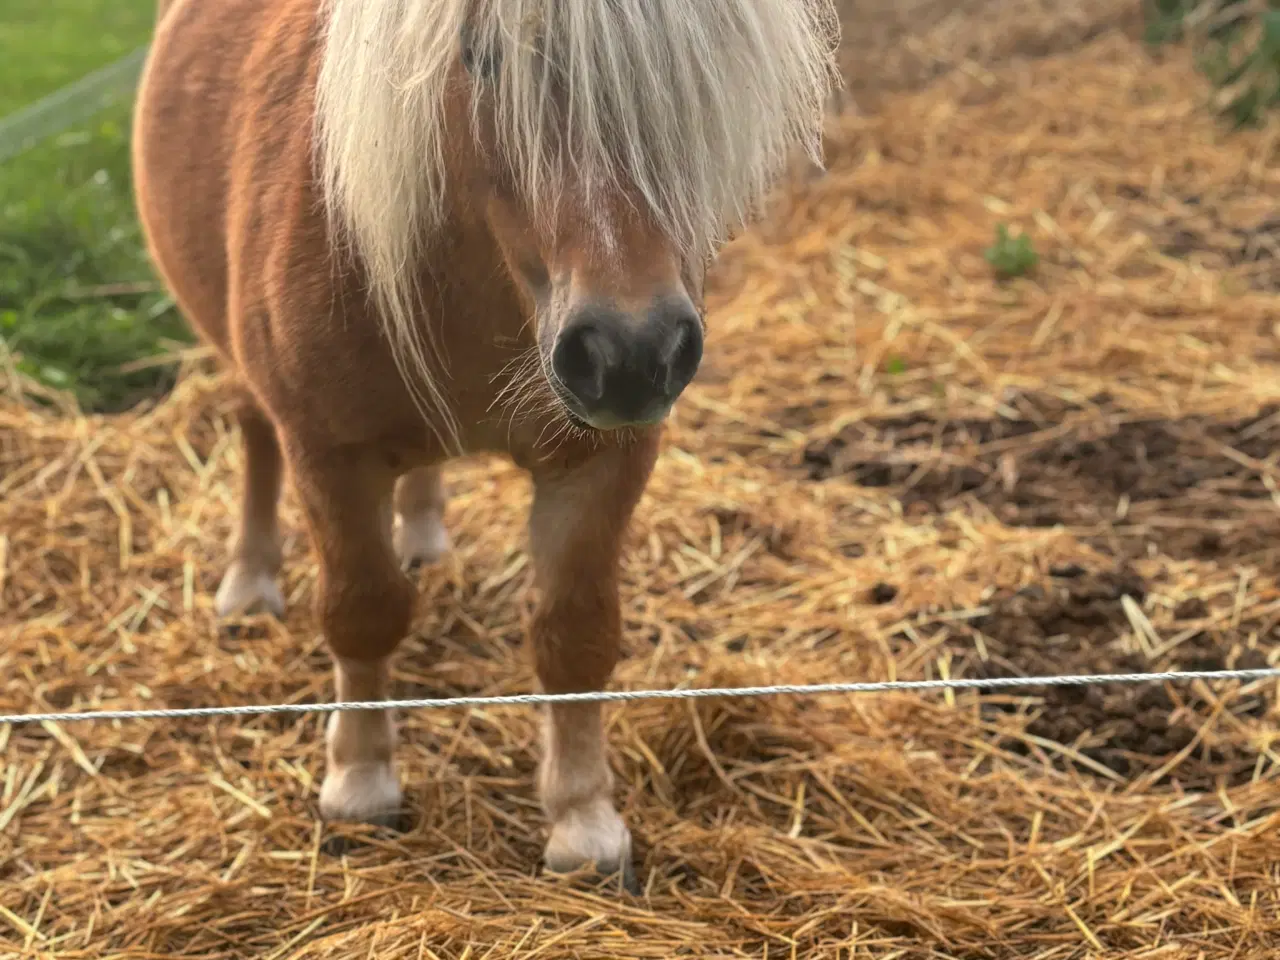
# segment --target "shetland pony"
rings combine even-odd
[[[661,422],[699,366],[703,348],[703,275],[718,245],[756,213],[775,179],[797,150],[819,163],[822,107],[835,81],[836,16],[829,0],[160,0],[157,30],[140,86],[133,140],[136,198],[151,256],[184,314],[235,375],[245,465],[241,514],[215,604],[218,615],[283,610],[277,502],[287,467],[321,563],[316,608],[335,666],[339,701],[385,699],[389,658],[410,626],[415,593],[403,570],[436,559],[447,546],[441,466],[451,455],[503,452],[532,475],[530,550],[538,596],[529,639],[539,682],[549,692],[590,691],[606,685],[620,648],[619,556],[621,540],[656,458]],[[630,834],[613,805],[600,706],[574,703],[549,709],[537,789],[551,827],[543,861],[554,872],[590,866],[631,877]],[[332,713],[320,805],[323,817],[383,821],[401,806],[389,711]]]

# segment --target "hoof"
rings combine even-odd
[[[622,890],[633,896],[640,896],[643,892],[632,860],[629,855],[623,862],[620,870],[609,873],[601,872],[601,878],[608,881],[609,885],[619,884]]]
[[[621,883],[624,890],[628,893],[634,896],[638,896],[642,894],[643,890],[633,863],[629,858],[624,864],[621,876]]]
[[[393,547],[404,571],[413,571],[423,566],[437,562],[451,547],[451,538],[440,517],[433,514],[426,514],[413,518],[397,517],[393,531]]]
[[[283,619],[285,612],[285,601],[273,575],[264,570],[253,570],[239,561],[234,561],[225,574],[215,597],[215,610],[219,618],[224,619],[266,613],[278,619]]]
[[[624,889],[633,894],[640,891],[632,859],[632,846],[630,833],[620,817],[607,801],[601,801],[586,810],[569,813],[554,825],[545,851],[544,862],[548,872],[560,874],[574,873],[586,869],[612,881],[620,880]]]
[[[451,538],[439,516],[429,514],[411,519],[398,516],[393,531],[393,545],[403,570],[410,572],[438,561],[451,547]]]
[[[370,818],[367,822],[378,829],[375,834],[384,836],[406,833],[412,826],[412,819],[407,812],[380,815]],[[360,837],[338,834],[327,837],[321,845],[321,851],[327,856],[340,856],[370,845]]]
[[[401,792],[397,778],[390,764],[369,764],[350,766],[328,772],[322,787],[320,797],[321,816],[327,821],[355,821],[387,826],[395,826],[404,815],[401,806]]]
[[[615,890],[620,889],[633,896],[642,896],[643,889],[638,879],[634,865],[629,856],[618,865],[604,866],[596,864],[584,865],[572,870],[556,870],[548,862],[545,867],[550,874],[567,876],[581,874],[590,886]]]

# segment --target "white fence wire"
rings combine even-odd
[[[629,702],[649,700],[686,700],[728,697],[811,696],[827,694],[860,694],[917,691],[959,690],[987,690],[1039,686],[1074,686],[1170,682],[1280,679],[1280,668],[1257,669],[954,679],[941,679],[708,688],[687,688],[609,691],[557,694],[530,694],[319,703],[221,706],[171,709],[95,710],[0,715],[0,725],[95,721],[112,721],[342,712],[384,709],[433,709],[547,705],[561,703],[604,702]]]

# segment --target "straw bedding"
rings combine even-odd
[[[1043,59],[969,64],[832,123],[829,174],[791,183],[769,222],[732,246],[715,271],[707,365],[679,407],[624,565],[628,657],[615,682],[628,687],[1276,665],[1280,433],[1280,272],[1275,128],[1228,135],[1202,109],[1208,92],[1185,54],[1157,61],[1125,33],[1100,28],[1096,37]],[[532,792],[537,717],[526,709],[421,712],[402,718],[401,770],[413,816],[401,835],[316,822],[321,717],[0,729],[0,955],[72,958],[470,958],[491,957],[1266,958],[1280,950],[1280,807],[1276,684],[1256,684],[636,704],[611,711],[621,805],[635,832],[645,893],[638,899],[534,875],[542,828]],[[309,605],[316,575],[293,502],[286,501],[288,621],[220,635],[210,610],[241,467],[217,378],[195,369],[155,408],[102,419],[12,400],[0,404],[0,710],[327,700],[332,681]],[[526,481],[497,461],[452,468],[454,554],[422,575],[420,617],[394,671],[397,697],[527,691],[534,683],[519,647],[528,570],[522,550]],[[998,283],[982,256],[999,220],[1026,226],[1042,259],[1034,276]]]

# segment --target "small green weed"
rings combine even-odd
[[[995,243],[984,252],[985,258],[1000,279],[1022,276],[1031,272],[1038,264],[1039,258],[1028,235],[1020,232],[1017,236],[1010,235],[1007,224],[999,223],[996,228]]]

